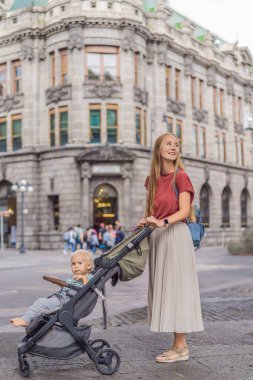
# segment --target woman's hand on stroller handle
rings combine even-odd
[[[137,226],[138,227],[142,227],[147,225],[148,223],[146,219],[147,218],[143,218],[139,220]]]

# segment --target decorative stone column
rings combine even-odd
[[[89,188],[89,181],[91,177],[91,170],[90,166],[88,162],[84,162],[81,167],[81,179],[82,183],[81,188],[81,196],[82,200],[81,205],[81,214],[80,221],[81,219],[83,225],[90,225],[90,218],[91,220],[90,213],[90,209]]]

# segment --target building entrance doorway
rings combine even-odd
[[[17,224],[16,219],[17,221],[16,208],[16,195],[11,189],[12,184],[9,182],[4,180],[0,182],[0,211],[8,210],[10,209],[15,213],[8,218],[4,218],[4,223],[3,227],[4,231],[4,242],[8,247],[13,246],[15,246],[16,242],[16,228]]]
[[[118,198],[117,193],[114,187],[110,185],[106,184],[102,184],[97,187],[94,193],[93,200],[93,211],[94,209],[93,218],[95,227],[99,227],[100,223],[104,223],[106,225],[113,224],[118,218]]]

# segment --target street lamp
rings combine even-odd
[[[24,194],[27,190],[29,192],[33,192],[33,187],[24,179],[21,180],[11,186],[11,190],[17,192],[19,191],[21,194],[21,242],[20,246],[19,251],[20,254],[24,254],[26,251],[25,252],[24,237]]]

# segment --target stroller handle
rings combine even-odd
[[[44,274],[43,279],[45,280],[58,285],[61,287],[65,287],[69,285],[64,281],[53,276],[45,276]]]

